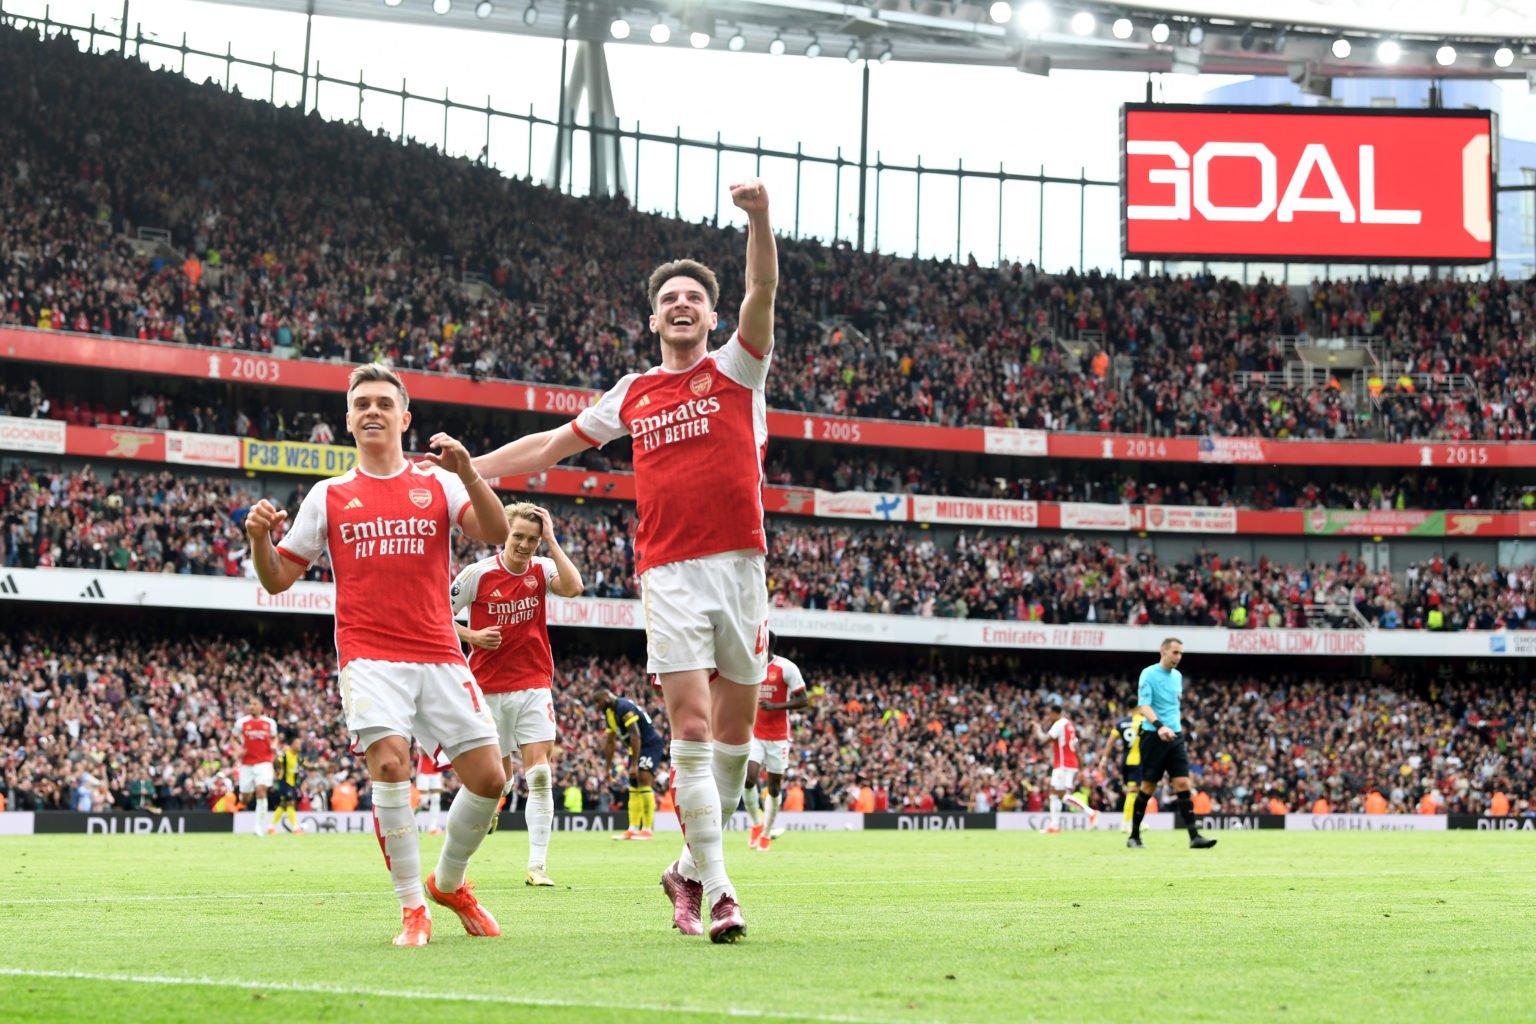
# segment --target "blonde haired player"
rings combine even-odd
[[[395,945],[420,946],[430,941],[431,923],[420,876],[419,832],[410,805],[412,736],[433,756],[447,756],[463,784],[449,811],[445,838],[436,871],[425,879],[425,895],[456,912],[469,935],[500,935],[499,924],[477,901],[465,877],[468,861],[486,836],[505,782],[495,728],[453,630],[448,598],[454,525],[483,543],[500,544],[508,533],[501,505],[459,441],[440,433],[430,443],[441,451],[414,465],[403,456],[402,437],[412,422],[405,387],[392,371],[376,363],[354,369],[347,390],[347,427],[356,440],[357,465],[346,473],[319,481],[305,497],[288,532],[276,546],[271,535],[288,517],[265,498],[253,505],[246,521],[253,563],[262,586],[272,595],[288,590],[320,555],[328,552],[336,579],[336,634],[340,695],[355,751],[362,751],[372,782],[375,830],[403,915]]]
[[[529,837],[526,885],[553,886],[546,869],[554,809],[550,755],[558,730],[552,695],[553,663],[546,619],[546,593],[572,599],[584,592],[583,578],[557,540],[549,511],[526,501],[505,506],[509,532],[504,549],[463,569],[451,585],[450,601],[453,614],[469,611],[469,627],[454,622],[458,637],[471,645],[470,666],[484,694],[497,728],[504,769],[510,779],[513,751],[519,751],[529,791],[525,814]],[[537,556],[541,543],[548,546],[550,557]]]
[[[672,735],[670,758],[677,811],[686,833],[683,853],[662,875],[661,884],[673,906],[673,926],[686,934],[703,934],[706,912],[712,942],[734,942],[745,936],[746,924],[725,867],[721,817],[738,803],[744,783],[760,683],[766,667],[767,602],[762,496],[767,428],[765,385],[775,343],[773,310],[779,268],[763,182],[753,179],[730,186],[732,202],[747,215],[745,292],[734,333],[719,349],[709,350],[710,333],[718,324],[719,285],[709,268],[686,258],[661,265],[649,276],[650,329],[660,337],[661,366],[626,376],[567,425],[525,436],[473,461],[479,472],[497,476],[538,472],[583,449],[631,436],[639,523],[634,540],[647,626],[647,672],[659,675]]]

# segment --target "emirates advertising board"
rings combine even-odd
[[[1259,107],[1128,104],[1122,110],[1122,224],[1124,256],[1131,258],[1466,264],[1491,261],[1494,251],[1492,116],[1488,111]]]

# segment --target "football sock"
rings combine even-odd
[[[1127,791],[1124,796],[1123,805],[1124,822],[1127,826],[1131,824],[1136,795],[1134,791]]]
[[[715,740],[713,744],[712,769],[719,795],[722,824],[734,813],[741,799],[746,780],[746,770],[750,752],[750,744],[726,744]]]
[[[256,829],[259,833],[262,829],[261,821],[265,820],[268,812],[268,800],[265,796],[255,800],[256,816]]]
[[[644,813],[644,804],[642,795],[639,787],[631,786],[629,790],[628,807],[628,829],[632,832],[637,831],[643,827]]]
[[[648,831],[653,830],[657,803],[654,788],[649,787],[642,787],[641,795],[643,812],[641,822],[641,828]]]
[[[762,824],[762,811],[759,805],[759,791],[757,785],[747,785],[743,792],[743,800],[752,825],[757,826]]]
[[[765,836],[772,831],[779,807],[780,797],[769,791],[764,794],[763,832]]]
[[[499,808],[511,812],[515,812],[517,808],[517,781],[510,776],[502,791],[502,801]]]
[[[1192,839],[1199,837],[1198,823],[1193,810],[1191,791],[1176,792],[1175,796],[1177,811],[1183,816],[1188,834]]]
[[[526,773],[529,794],[525,814],[529,837],[529,867],[545,866],[551,834],[554,810],[551,771],[548,764],[538,764]]]
[[[1133,838],[1139,838],[1141,826],[1150,798],[1148,794],[1138,792],[1135,797],[1132,819],[1132,830],[1131,834]]]
[[[446,892],[455,890],[463,885],[468,862],[488,834],[500,797],[482,797],[465,788],[461,788],[450,805],[444,841],[435,873],[435,883],[439,891]]]
[[[1063,798],[1064,803],[1079,813],[1090,813],[1090,808],[1078,798],[1074,795],[1069,795]]]
[[[722,893],[733,893],[724,865],[719,777],[715,770],[716,752],[709,742],[673,739],[671,747],[679,821],[683,825],[686,848],[679,862],[685,876],[697,879],[704,888],[706,914]],[[748,745],[740,745],[743,759]]]
[[[425,905],[420,875],[419,832],[410,807],[410,782],[379,782],[372,784],[375,829],[398,899],[405,910]]]
[[[271,827],[276,827],[283,814],[284,809],[280,804],[277,809],[273,811],[270,822]],[[258,828],[260,827],[258,820]]]
[[[297,831],[298,826],[295,809],[292,805],[286,805],[284,809],[290,828]]]
[[[1049,813],[1050,827],[1055,828],[1059,828],[1059,819],[1061,811],[1062,799],[1053,793],[1049,799]]]

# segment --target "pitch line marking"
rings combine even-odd
[[[303,899],[333,897],[382,897],[390,894],[386,888],[356,891],[319,891],[108,896],[50,897],[0,900],[0,906],[131,903],[271,899]],[[965,879],[892,879],[848,880],[837,882],[839,888],[865,887],[922,886],[926,887],[988,885],[1040,882],[1060,882],[1060,876],[1052,874],[1030,875]],[[1325,876],[1287,870],[1278,872],[1237,872],[1201,873],[1192,880],[1222,878],[1324,877],[1343,880],[1357,876],[1330,874]],[[825,886],[822,881],[782,880],[747,883],[744,888],[766,890]],[[583,893],[649,891],[653,885],[638,883],[627,885],[584,886],[570,890]],[[516,885],[506,887],[478,886],[480,895],[521,893],[525,888]],[[1366,871],[1361,873],[1373,878],[1422,874],[1416,871]],[[1525,875],[1536,873],[1536,869],[1493,869],[1483,873],[1491,875]]]
[[[10,977],[107,982],[138,985],[211,987],[369,998],[469,1003],[550,1008],[579,1008],[719,1016],[758,1020],[813,1021],[822,1024],[887,1024],[888,1019],[829,1014],[799,1014],[738,1008],[704,1008],[651,1004],[594,1002],[578,1000],[471,993],[439,993],[408,990],[380,990],[306,983],[201,977],[186,978],[149,975],[63,971],[8,967],[0,967],[0,977]],[[921,1024],[935,1023],[903,1016],[900,1020]]]

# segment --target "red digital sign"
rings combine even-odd
[[[1122,110],[1122,224],[1124,256],[1131,258],[1418,263],[1481,263],[1493,259],[1492,116],[1486,111],[1203,106],[1132,104]]]

